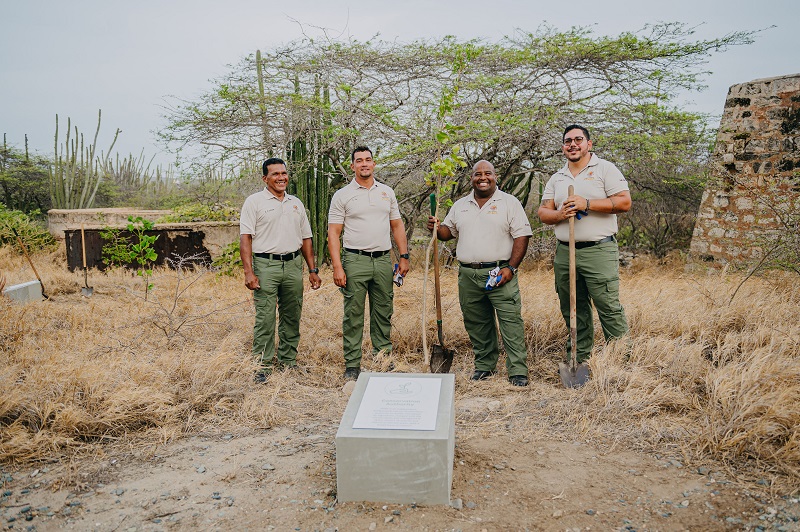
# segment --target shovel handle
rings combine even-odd
[[[82,253],[83,267],[84,271],[86,271],[87,265],[86,259],[85,240],[84,223],[81,223],[81,237]]]
[[[29,256],[26,248],[21,238],[18,233],[14,227],[11,227],[12,230],[22,250],[24,255],[29,263],[36,276],[37,280],[42,284],[41,279],[32,261]]]
[[[442,342],[442,326],[441,295],[439,273],[438,236],[435,236],[433,242],[434,279],[435,291],[435,301],[437,321],[437,325],[440,342]],[[431,215],[435,217],[436,209],[436,196],[433,192],[430,196]],[[434,232],[438,229],[434,228]]]
[[[569,217],[568,221],[569,227],[569,286],[570,308],[570,341],[571,339],[570,367],[574,374],[577,367],[577,327],[576,304],[576,257],[575,252],[576,248],[575,243],[575,217]],[[568,191],[568,196],[574,195],[574,186],[569,184]]]
[[[45,292],[43,283],[33,263],[21,238],[15,228],[11,227],[12,231],[14,234],[19,244],[22,249],[24,254],[36,277],[40,284],[42,292],[42,296],[46,299],[50,299]]]

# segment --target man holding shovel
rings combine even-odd
[[[256,382],[264,382],[272,369],[275,350],[276,304],[279,310],[277,362],[287,367],[296,367],[296,361],[303,296],[303,267],[300,256],[304,258],[309,270],[309,279],[312,289],[318,289],[321,284],[313,253],[312,232],[304,205],[297,197],[286,193],[289,177],[284,160],[270,157],[262,165],[265,189],[250,196],[245,200],[240,219],[240,253],[245,274],[245,286],[254,292],[254,302],[256,312],[252,352],[260,361],[261,367],[256,376]]]
[[[392,188],[375,180],[373,173],[375,166],[371,150],[365,146],[358,146],[352,153],[351,167],[355,175],[353,180],[333,195],[328,217],[328,247],[333,268],[333,280],[343,294],[343,346],[345,366],[344,379],[356,380],[360,373],[365,307],[365,298],[369,295],[370,311],[370,333],[373,353],[392,351],[390,337],[393,308],[393,270],[391,252],[393,236],[399,252],[398,274],[405,276],[409,270],[409,258],[406,234],[395,194]]]
[[[562,315],[569,326],[570,320],[569,260],[569,219],[574,217],[576,292],[577,363],[581,364],[591,356],[594,335],[591,305],[596,307],[606,340],[623,336],[629,331],[625,314],[619,299],[619,254],[615,235],[618,229],[616,214],[627,212],[631,206],[631,198],[627,182],[615,165],[591,153],[592,145],[589,132],[585,127],[573,124],[566,127],[563,134],[562,150],[568,162],[548,180],[538,212],[541,222],[554,226],[554,230],[558,243],[554,262],[555,280]],[[572,351],[571,339],[567,341],[567,354]],[[569,195],[569,186],[574,186],[574,193]]]
[[[458,279],[459,299],[465,327],[473,346],[476,367],[471,380],[485,380],[494,374],[499,356],[499,346],[495,321],[496,315],[507,356],[506,364],[510,383],[515,386],[528,386],[527,352],[521,309],[521,300],[516,272],[526,252],[529,239],[532,233],[529,221],[519,200],[497,188],[495,169],[489,161],[481,160],[474,165],[471,177],[472,193],[455,202],[437,231],[438,239],[444,241],[458,238],[456,254],[460,264]],[[438,220],[431,215],[427,228],[432,231]],[[499,270],[496,275],[490,274],[495,270]],[[487,283],[491,275],[492,282]]]

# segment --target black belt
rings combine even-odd
[[[298,256],[302,251],[298,250],[291,253],[282,254],[260,253],[253,253],[253,255],[260,258],[264,258],[274,260],[287,261],[292,260]]]
[[[344,248],[347,252],[371,257],[376,258],[389,254],[390,250],[378,251],[366,251],[348,248]]]
[[[581,249],[594,246],[600,244],[615,241],[615,235],[611,235],[597,241],[584,241],[575,243],[575,249]],[[559,243],[565,246],[569,246],[569,242],[560,241],[559,239]]]
[[[492,268],[497,267],[505,267],[509,264],[508,260],[500,260],[502,261],[484,262],[474,262],[470,263],[464,262],[460,262],[460,265],[463,267],[474,269]]]

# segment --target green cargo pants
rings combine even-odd
[[[581,363],[591,356],[594,339],[592,304],[596,308],[605,339],[620,338],[628,332],[628,326],[624,310],[619,300],[619,255],[617,242],[613,241],[581,249],[576,249],[576,294],[577,362]],[[569,246],[558,243],[554,263],[556,289],[560,302],[560,309],[568,328],[570,315],[569,280]],[[566,346],[567,361],[571,352],[571,342],[568,335]]]
[[[491,268],[473,269],[462,266],[459,270],[458,281],[459,299],[465,327],[473,347],[475,362],[475,370],[486,371],[495,371],[499,356],[499,345],[495,320],[496,315],[507,357],[506,362],[508,376],[522,375],[527,376],[528,371],[526,362],[527,354],[523,320],[521,316],[521,300],[517,276],[499,288],[488,291],[484,288]]]
[[[297,348],[300,336],[299,329],[303,298],[303,268],[302,256],[298,255],[294,260],[284,261],[253,257],[253,270],[259,281],[260,289],[254,291],[255,315],[254,335],[252,351],[254,356],[259,359],[262,367],[261,372],[271,372],[275,351],[276,306],[279,313],[278,330],[277,362],[286,366],[296,365]]]
[[[339,289],[343,295],[343,349],[346,368],[359,367],[361,363],[365,305],[365,298],[369,295],[370,317],[370,335],[373,353],[383,350],[389,352],[393,349],[390,338],[393,303],[392,263],[390,253],[376,258],[348,252],[342,249],[342,263],[346,276],[346,286]]]

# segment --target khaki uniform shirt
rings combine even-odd
[[[530,223],[519,199],[498,189],[488,201],[480,208],[474,197],[474,191],[454,203],[442,224],[448,227],[453,235],[458,238],[456,253],[458,260],[462,262],[490,262],[510,259],[514,238],[532,235]]]
[[[263,253],[284,254],[294,252],[301,248],[303,239],[312,237],[312,232],[305,208],[300,200],[296,197],[286,193],[282,202],[265,187],[262,191],[252,194],[245,200],[240,217],[240,234],[248,234],[253,235],[252,249],[254,253]]]
[[[394,192],[391,187],[377,181],[369,189],[358,184],[355,177],[350,183],[336,192],[332,198],[328,218],[329,224],[343,224],[343,247],[367,251],[384,251],[392,249],[391,240],[390,221],[401,218],[397,200]]]
[[[605,199],[612,195],[629,189],[627,182],[616,166],[612,163],[598,157],[593,153],[588,164],[574,179],[567,164],[548,180],[541,201],[552,199],[557,209],[561,209],[564,201],[568,196],[568,185],[575,185],[575,194],[590,200]],[[575,240],[579,242],[597,241],[617,233],[618,227],[616,215],[591,211],[589,215],[575,220]],[[569,241],[569,223],[565,221],[555,225],[554,230],[556,238],[565,242]]]

